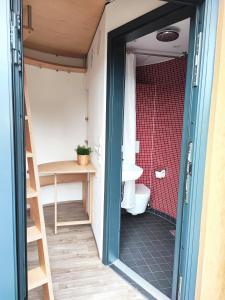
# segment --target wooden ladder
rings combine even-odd
[[[53,292],[50,268],[48,252],[44,218],[43,209],[40,199],[40,187],[38,171],[34,153],[34,145],[32,140],[30,104],[29,101],[28,88],[26,78],[26,74],[24,74],[24,87],[25,109],[25,129],[26,151],[27,169],[28,173],[27,184],[27,203],[30,207],[30,215],[34,224],[33,226],[27,228],[27,244],[32,242],[36,242],[37,246],[39,261],[39,266],[35,268],[28,271],[28,291],[41,286],[43,287],[44,300],[54,300]]]

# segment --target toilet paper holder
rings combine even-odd
[[[166,169],[162,169],[164,170],[155,170],[155,177],[158,179],[162,179],[166,177]]]

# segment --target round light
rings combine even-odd
[[[175,40],[178,39],[179,35],[180,34],[176,31],[171,29],[164,29],[160,31],[159,31],[156,36],[157,40],[163,42],[170,42]]]

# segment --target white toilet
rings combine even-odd
[[[135,205],[133,208],[129,209],[127,209],[127,212],[131,213],[133,215],[141,214],[144,213],[147,207],[150,197],[150,189],[143,184],[136,184],[135,187]]]

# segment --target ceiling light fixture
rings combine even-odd
[[[156,36],[156,38],[158,41],[165,42],[170,42],[175,40],[178,39],[179,35],[179,34],[178,30],[172,29],[173,28],[169,28],[167,29],[163,29],[158,32]]]

